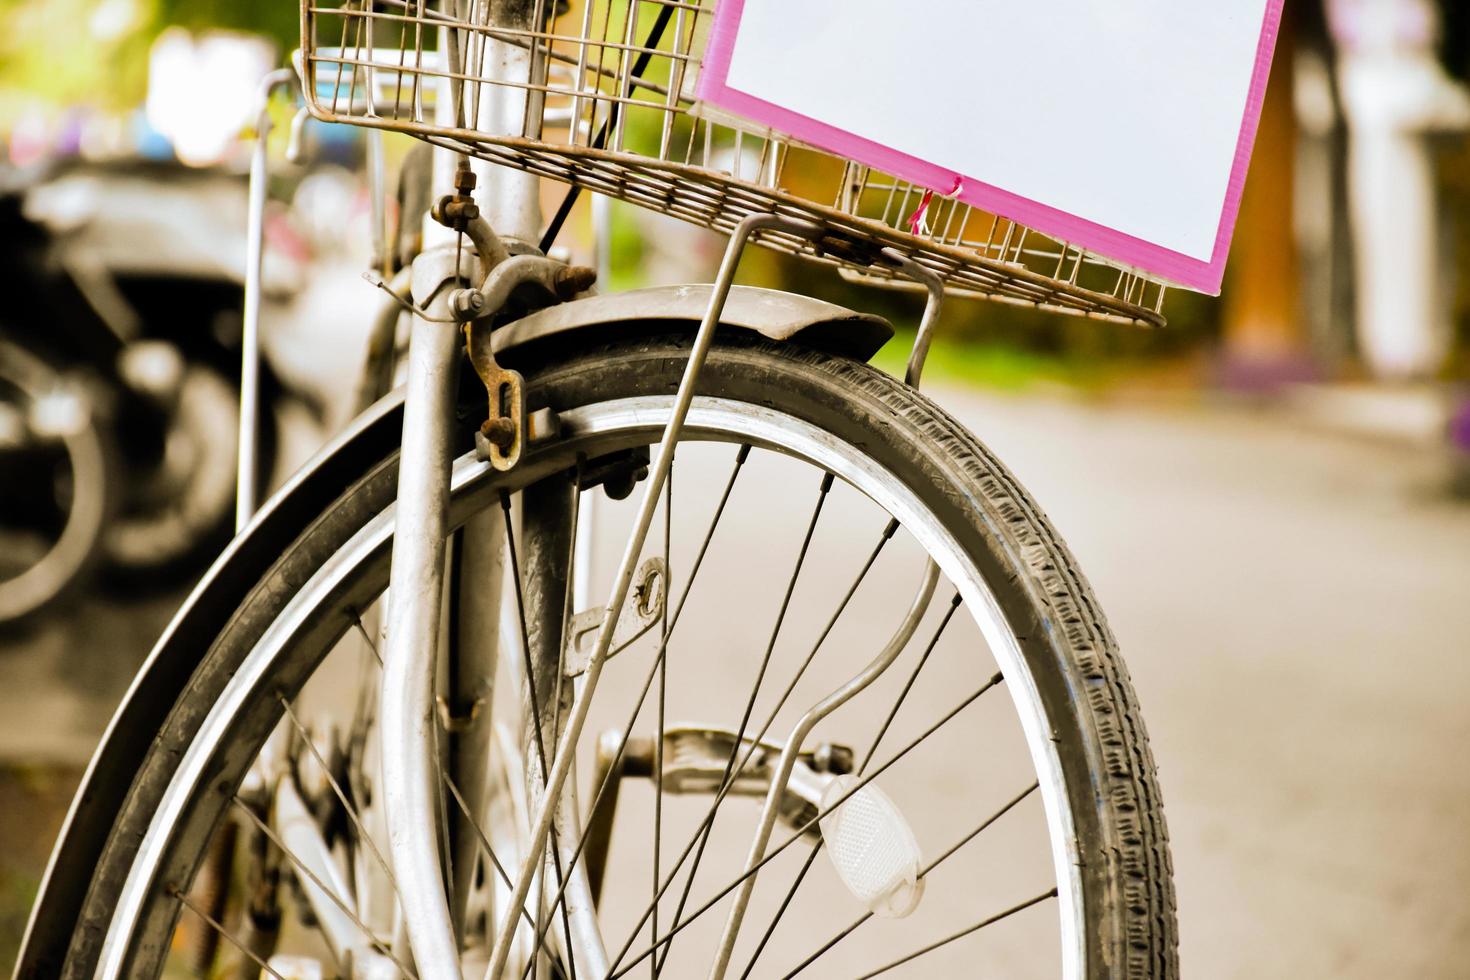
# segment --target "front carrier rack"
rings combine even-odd
[[[302,0],[301,71],[308,107],[318,119],[403,132],[477,158],[565,182],[729,234],[748,215],[771,214],[815,225],[822,233],[814,240],[772,228],[754,234],[757,243],[835,266],[848,278],[903,287],[913,284],[893,257],[902,256],[938,276],[951,293],[1113,321],[1160,327],[1166,286],[1001,217],[789,140],[767,129],[707,108],[693,96],[716,0]]]

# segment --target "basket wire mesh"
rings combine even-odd
[[[937,273],[954,293],[1066,313],[1160,326],[1166,286],[991,213],[809,147],[700,103],[693,95],[715,0],[303,0],[301,70],[310,111],[320,119],[400,131],[471,156],[576,185],[726,233],[749,214],[776,213],[818,224],[825,236],[814,242],[773,231],[758,235],[758,243],[836,266],[846,277],[881,284],[910,285],[881,251],[889,247]]]

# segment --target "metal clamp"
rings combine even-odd
[[[634,586],[627,595],[622,612],[618,619],[607,656],[611,657],[648,632],[662,616],[667,596],[667,567],[662,558],[653,557],[647,560],[640,566]],[[563,673],[568,678],[580,676],[589,666],[597,644],[598,635],[607,616],[607,608],[600,607],[577,613],[571,620],[569,643]]]
[[[518,463],[527,440],[524,379],[519,372],[501,367],[495,360],[487,326],[481,321],[472,321],[464,326],[467,354],[487,393],[488,414],[475,437],[477,453],[497,470],[508,471]]]

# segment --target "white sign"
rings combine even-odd
[[[700,98],[800,140],[947,194],[958,186],[961,200],[1178,284],[1218,293],[1270,66],[1283,0],[924,0],[721,0],[700,83]]]

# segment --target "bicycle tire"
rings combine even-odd
[[[1167,836],[1152,759],[1130,681],[1097,602],[1066,547],[1012,475],[967,430],[925,396],[872,368],[842,357],[740,336],[726,336],[713,347],[701,381],[700,395],[779,409],[858,447],[879,465],[895,473],[950,530],[975,562],[1015,635],[1052,729],[1068,791],[1084,896],[1088,977],[1174,977],[1177,973],[1175,906]],[[282,553],[274,567],[230,619],[157,734],[105,844],[71,942],[64,976],[91,976],[124,880],[180,758],[242,659],[303,582],[375,515],[391,504],[396,476],[395,452],[346,493]],[[623,338],[572,350],[552,341],[514,353],[515,364],[526,373],[531,409],[547,404],[560,409],[642,395],[666,395],[676,388],[688,351],[688,336],[645,335],[629,330]],[[243,768],[210,788],[231,791]],[[278,680],[278,690],[303,680],[294,675]],[[466,423],[461,434],[467,447],[472,428]]]

